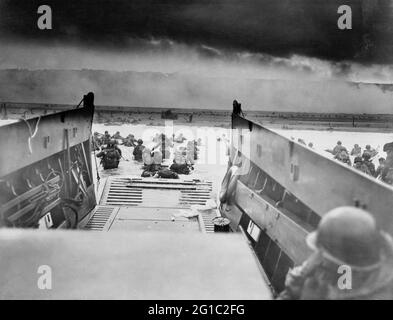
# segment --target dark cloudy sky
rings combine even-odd
[[[279,57],[286,57],[295,54],[335,61],[346,60],[357,61],[365,64],[372,63],[386,64],[393,62],[393,9],[392,0],[80,0],[76,1],[54,0],[0,0],[0,33],[3,41],[18,41],[50,43],[54,41],[81,46],[96,47],[117,50],[127,50],[131,45],[141,49],[144,45],[144,40],[157,39],[165,39],[199,47],[202,53],[208,56],[239,51],[268,54]],[[37,19],[37,7],[42,4],[49,4],[53,11],[53,30],[41,31],[36,27]],[[344,31],[337,28],[337,8],[344,3],[350,5],[353,12],[353,29]],[[168,42],[162,42],[160,50],[164,50]]]
[[[79,102],[79,97],[89,91],[96,92],[97,104],[167,107],[210,108],[230,108],[233,99],[239,99],[246,109],[339,112],[367,112],[392,113],[393,91],[384,91],[376,86],[353,86],[348,82],[393,83],[393,0],[0,0],[0,101],[67,103]],[[53,29],[41,31],[37,26],[37,8],[43,4],[50,5],[53,12]],[[353,9],[353,30],[341,30],[337,27],[338,7],[345,4]]]

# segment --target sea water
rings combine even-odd
[[[230,134],[230,128],[218,127],[216,122],[211,127],[195,125],[189,126],[181,124],[177,125],[176,122],[169,122],[164,126],[159,126],[124,124],[117,125],[107,124],[93,124],[93,132],[96,131],[100,133],[107,131],[112,135],[118,131],[124,138],[129,134],[133,134],[137,140],[140,138],[144,141],[144,145],[150,148],[154,146],[153,138],[156,134],[165,133],[168,137],[177,136],[181,134],[189,141],[200,139],[201,143],[199,147],[199,157],[194,166],[195,169],[192,176],[213,181],[214,193],[217,189],[226,172],[228,161],[227,151]],[[338,141],[341,141],[343,146],[350,152],[354,144],[359,144],[363,151],[368,143],[380,152],[373,160],[377,168],[379,157],[386,157],[386,153],[382,151],[384,143],[393,142],[393,133],[377,132],[357,132],[351,131],[317,130],[275,129],[270,129],[288,138],[296,141],[299,139],[305,140],[306,144],[313,142],[313,150],[328,158],[333,158],[332,154],[326,151],[328,149],[332,150]],[[119,163],[119,168],[105,171],[99,165],[99,174],[104,177],[111,175],[140,175],[142,171],[142,164],[134,161],[132,155],[133,148],[129,147],[120,146],[122,150],[124,159]],[[175,143],[175,148],[185,144],[176,145]]]

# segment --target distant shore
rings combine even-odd
[[[359,114],[337,113],[315,113],[293,112],[258,111],[250,111],[244,110],[245,116],[268,127],[291,130],[292,129],[322,130],[386,132],[393,132],[393,114]],[[169,114],[173,116],[175,122],[179,124],[184,124],[192,126],[197,125],[204,125],[214,127],[218,127],[229,128],[231,121],[231,110],[197,109],[189,109],[149,107],[105,106],[97,105],[94,120],[95,123],[109,124],[113,125],[126,123],[131,124],[142,124],[158,126],[165,125],[165,120],[161,115],[170,109]],[[28,103],[0,102],[0,119],[5,120],[36,117],[43,114],[48,114],[74,108],[74,105]]]

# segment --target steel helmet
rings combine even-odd
[[[389,150],[393,150],[393,142],[389,142],[391,143],[386,143],[383,148],[383,151],[386,152]]]
[[[323,216],[319,224],[317,231],[310,233],[307,238],[307,244],[311,249],[321,251],[327,259],[340,265],[345,264],[354,267],[371,269],[379,265],[383,241],[381,234],[378,230],[373,216],[364,210],[355,207],[345,206],[333,209]]]
[[[357,156],[356,158],[355,156],[354,163],[362,163],[363,162],[363,158],[359,156]]]

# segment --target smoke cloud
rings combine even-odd
[[[245,110],[287,111],[307,112],[391,113],[393,97],[392,85],[384,87],[373,84],[356,84],[340,80],[304,80],[300,81],[295,79],[251,79],[231,77],[205,77],[189,74],[172,74],[148,72],[89,70],[35,70],[35,71],[13,69],[0,71],[0,101],[6,101],[48,103],[77,103],[82,95],[89,91],[96,92],[96,104],[103,105],[115,105],[139,107],[181,108],[200,109],[224,109],[231,110],[232,99],[237,99],[241,101]]]
[[[393,83],[393,68],[390,64],[393,57],[392,0],[344,1],[353,8],[353,30],[342,31],[337,28],[337,8],[343,1],[303,0],[289,1],[264,0],[256,1],[209,0],[137,1],[114,0],[110,1],[45,1],[53,9],[53,30],[40,31],[36,26],[38,1],[12,1],[0,0],[0,95],[0,101],[55,103],[72,103],[80,100],[81,95],[89,91],[95,91],[97,104],[146,107],[230,109],[232,100],[238,98],[248,110],[371,113],[392,113],[392,87],[365,83]]]

